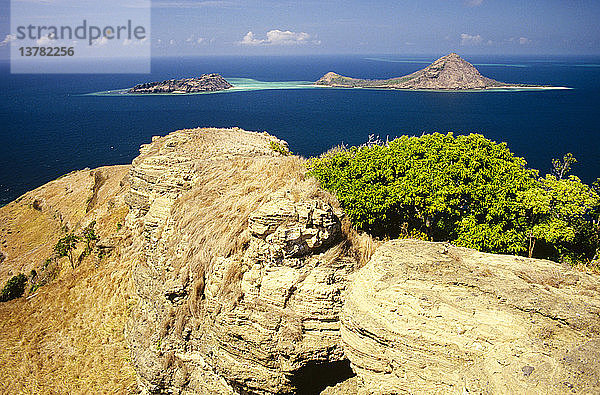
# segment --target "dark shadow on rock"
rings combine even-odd
[[[301,395],[319,395],[325,388],[336,385],[356,375],[351,369],[349,360],[340,361],[316,364],[311,364],[297,370],[293,374],[291,378],[291,383],[296,389],[296,394]]]

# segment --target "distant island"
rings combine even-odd
[[[199,77],[182,79],[173,79],[160,82],[153,82],[138,84],[128,90],[127,93],[143,94],[147,93],[151,94],[160,93],[179,93],[183,94],[190,93],[211,92],[224,90],[234,87],[219,74],[213,73],[211,74],[204,74]]]
[[[541,88],[545,86],[506,83],[485,77],[471,64],[463,59],[455,52],[438,59],[425,68],[408,75],[389,79],[375,80],[353,78],[340,75],[330,71],[314,83],[314,85],[347,88],[397,89],[418,90],[475,90],[511,88]]]

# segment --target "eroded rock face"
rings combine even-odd
[[[487,254],[443,244],[409,240],[393,240],[380,247],[368,264],[357,272],[346,296],[342,316],[342,337],[345,351],[360,382],[360,393],[387,394],[410,393],[598,393],[600,389],[600,280],[595,276],[575,271],[552,262],[509,256]]]
[[[133,252],[144,251],[133,273],[139,300],[127,331],[140,387],[143,392],[160,392],[216,394],[245,393],[287,393],[297,389],[299,372],[307,366],[337,362],[345,359],[341,348],[339,314],[348,276],[357,263],[346,251],[340,221],[342,214],[334,202],[303,178],[303,168],[296,158],[283,156],[269,148],[271,142],[286,144],[269,135],[238,130],[201,129],[175,132],[144,147],[130,170],[131,190],[127,200],[131,208],[127,223],[135,235]]]
[[[276,259],[300,257],[332,244],[340,234],[339,218],[334,214],[331,207],[318,200],[306,201],[296,203],[284,195],[280,198],[275,197],[268,203],[264,205],[258,210],[252,213],[249,218],[249,230],[252,236],[263,241],[262,245],[268,255]]]
[[[342,360],[343,356],[339,341],[339,323],[338,316],[342,302],[341,295],[346,285],[346,277],[354,266],[354,261],[326,253],[328,248],[341,239],[340,222],[332,207],[318,200],[294,202],[284,193],[277,193],[272,200],[251,214],[249,225],[251,236],[248,247],[241,259],[241,266],[248,269],[243,272],[237,304],[227,311],[214,311],[213,339],[216,345],[213,362],[223,376],[254,392],[280,393],[292,390],[291,380],[294,372],[307,364]],[[212,303],[219,304],[218,292],[228,286],[220,276],[212,276],[207,284],[206,297]],[[226,267],[237,264],[229,260],[222,260],[224,268],[218,272],[227,273]]]

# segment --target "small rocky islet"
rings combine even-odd
[[[210,74],[204,74],[199,77],[180,79],[172,79],[159,82],[149,82],[136,85],[128,90],[128,93],[141,94],[172,93],[180,93],[184,94],[189,93],[214,92],[228,89],[234,87],[220,75],[215,73]]]
[[[458,54],[452,53],[438,59],[428,66],[413,73],[400,77],[385,79],[361,79],[343,76],[333,72],[328,72],[315,83],[315,85],[342,88],[398,89],[407,90],[473,90],[496,89],[535,88],[542,88],[543,86],[535,85],[504,83],[484,76],[470,63],[461,58]]]

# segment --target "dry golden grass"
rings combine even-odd
[[[0,308],[0,342],[2,349],[0,356],[0,385],[5,393],[74,393],[125,392],[134,388],[135,382],[134,372],[128,361],[128,350],[123,330],[127,312],[127,302],[131,294],[130,267],[127,263],[119,264],[109,257],[101,261],[96,269],[93,256],[72,272],[66,263],[58,279],[38,290],[37,294],[28,300],[24,298],[2,304]]]
[[[248,216],[271,198],[271,194],[283,188],[288,189],[294,198],[322,196],[334,204],[334,199],[318,188],[315,180],[305,180],[305,169],[303,160],[295,156],[243,158],[226,161],[202,161],[197,168],[200,178],[195,187],[180,198],[173,209],[175,226],[182,231],[171,241],[173,249],[180,241],[180,237],[186,237],[190,247],[179,261],[174,262],[175,270],[185,267],[189,267],[196,281],[193,288],[198,296],[202,294],[204,283],[204,272],[213,268],[216,256],[227,257],[238,254],[249,242],[248,225]],[[242,272],[241,266],[237,271],[228,271],[229,285],[235,286]],[[198,307],[198,299],[191,297],[189,306],[193,313]]]
[[[197,167],[200,177],[194,188],[182,195],[173,208],[175,227],[178,231],[177,235],[170,240],[170,249],[175,249],[177,245],[184,244],[191,246],[173,265],[176,272],[187,267],[194,282],[192,286],[193,292],[188,305],[178,311],[173,319],[179,319],[186,315],[201,315],[202,305],[199,299],[203,293],[205,274],[214,267],[216,257],[232,257],[233,261],[226,273],[225,285],[227,289],[222,289],[221,293],[235,295],[243,272],[247,269],[241,261],[241,253],[249,242],[248,221],[250,214],[268,201],[276,191],[284,192],[295,201],[317,198],[331,205],[334,209],[339,210],[339,203],[332,195],[320,188],[318,183],[313,177],[306,177],[306,161],[296,156],[266,156],[250,158],[240,158],[227,161],[200,161]],[[326,258],[333,260],[343,255],[353,254],[364,264],[370,257],[375,247],[373,239],[365,234],[359,235],[344,219],[343,226],[344,239],[337,248],[331,249],[327,255],[336,255]]]
[[[119,251],[115,251],[101,261],[94,255],[88,257],[73,271],[65,258],[59,261],[62,269],[58,277],[32,295],[0,304],[0,390],[4,393],[125,393],[136,388],[134,372],[128,361],[128,352],[123,330],[132,288],[130,277],[131,262],[120,262]],[[10,275],[35,269],[39,271],[41,265],[52,253],[52,247],[63,233],[61,229],[64,225],[76,232],[93,220],[97,221],[96,231],[103,238],[109,237],[116,233],[116,223],[122,222],[127,210],[119,196],[125,189],[120,185],[128,166],[114,166],[102,169],[105,180],[99,187],[93,171],[83,171],[72,173],[24,195],[18,200],[0,209],[0,216],[2,249],[9,256],[1,265],[2,284]],[[87,203],[95,197],[94,208],[86,215]]]
[[[600,274],[600,260],[590,262],[586,263],[578,263],[573,266],[576,270],[588,273],[595,274]]]
[[[122,189],[120,183],[130,166],[112,166],[91,170],[84,170],[71,173],[29,192],[0,209],[0,250],[8,257],[0,266],[0,283],[4,283],[10,276],[23,272],[27,274],[32,269],[37,269],[52,253],[53,246],[64,233],[64,229],[71,231],[80,229],[93,220],[99,220],[110,215],[115,206],[115,194]],[[101,197],[95,197],[97,209],[86,214],[87,202],[100,192]],[[96,178],[99,173],[108,178],[102,182],[102,189],[97,185]],[[98,231],[103,232],[105,227],[98,227]]]
[[[352,226],[349,220],[345,218],[342,223],[342,231],[350,244],[352,252],[359,264],[359,268],[365,265],[371,258],[378,246],[382,244],[382,241],[374,239],[372,236],[364,232],[357,232]]]

